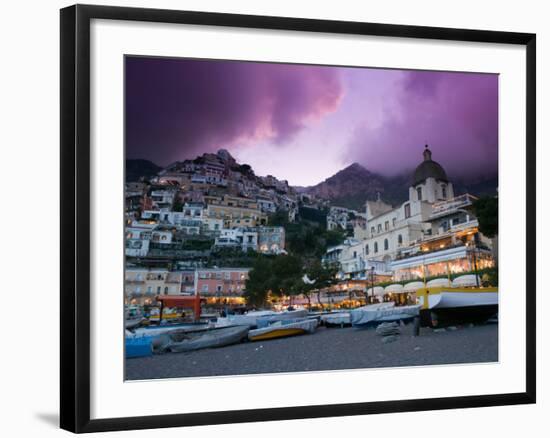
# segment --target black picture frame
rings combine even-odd
[[[61,269],[60,308],[61,316],[60,381],[60,427],[75,433],[201,425],[389,413],[536,403],[536,258],[535,204],[536,74],[536,34],[505,32],[292,18],[102,6],[74,5],[60,11],[61,168]],[[172,23],[329,33],[512,44],[526,46],[526,133],[527,161],[526,294],[526,391],[515,393],[342,404],[196,413],[118,418],[90,419],[90,185],[90,23],[92,19],[123,20],[164,23]]]

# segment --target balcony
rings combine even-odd
[[[454,198],[450,200],[437,202],[433,204],[432,211],[430,219],[446,215],[457,210],[471,207],[478,198],[472,195],[468,194],[464,194]]]

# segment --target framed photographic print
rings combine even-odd
[[[209,13],[77,5],[61,11],[61,427],[74,433],[535,403],[535,34]]]

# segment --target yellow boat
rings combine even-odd
[[[266,327],[253,330],[250,330],[248,334],[248,339],[252,341],[266,340],[292,336],[315,332],[317,325],[317,319],[304,319],[298,321],[290,322],[282,321],[278,321]]]

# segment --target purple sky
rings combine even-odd
[[[450,175],[473,177],[496,173],[498,156],[498,75],[291,65],[242,62],[126,57],[126,129],[128,158],[146,158],[161,166],[222,148],[228,149],[240,162],[250,164],[258,175],[272,174],[295,185],[314,185],[356,161],[372,171],[392,175],[414,168],[420,162],[424,143],[429,143],[435,160],[441,163]]]

